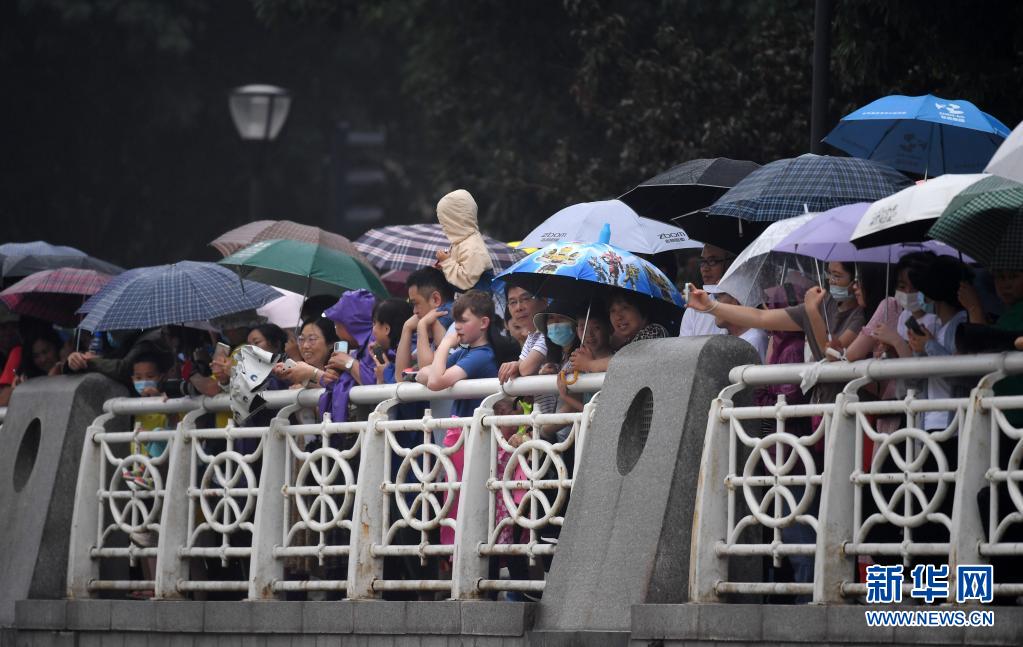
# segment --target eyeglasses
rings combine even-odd
[[[713,267],[726,262],[726,259],[720,258],[701,258],[699,261],[699,267]]]
[[[314,335],[315,336],[300,336],[296,339],[299,345],[314,344],[322,340],[322,338]]]
[[[535,300],[537,297],[529,295],[531,296],[524,296],[517,299],[509,299],[507,302],[508,307],[511,308],[515,307],[519,305],[525,305],[531,301]]]

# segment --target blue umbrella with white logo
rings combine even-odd
[[[994,153],[1009,134],[1009,129],[996,118],[982,111],[971,102],[959,99],[945,99],[928,94],[920,96],[893,95],[879,99],[845,116],[823,141],[856,157],[871,160],[923,176],[936,176],[948,173],[977,173],[982,172]]]

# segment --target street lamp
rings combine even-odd
[[[250,221],[258,220],[261,214],[262,206],[260,191],[260,183],[263,170],[266,144],[276,138],[287,119],[291,102],[291,96],[288,90],[273,85],[253,84],[235,88],[231,93],[229,99],[229,107],[235,127],[243,140],[256,142],[259,147],[250,181]]]
[[[291,95],[287,90],[276,86],[255,84],[235,88],[230,94],[229,105],[232,118],[241,138],[245,140],[268,141],[275,139],[286,121],[291,102]]]

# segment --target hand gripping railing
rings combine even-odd
[[[496,379],[461,382],[441,393],[408,383],[353,388],[350,400],[358,406],[376,405],[365,421],[338,422],[314,417],[320,390],[264,392],[270,425],[244,427],[213,422],[216,415],[230,415],[228,396],[195,399],[121,398],[110,400],[86,433],[74,510],[68,578],[68,597],[87,597],[105,591],[151,592],[158,598],[178,598],[198,592],[231,591],[251,599],[268,598],[294,591],[343,591],[350,597],[374,597],[387,590],[450,591],[453,597],[471,598],[493,589],[543,590],[543,580],[519,581],[487,579],[490,556],[519,556],[531,560],[553,553],[555,545],[540,537],[546,527],[561,525],[573,478],[562,455],[579,452],[595,406],[591,401],[581,413],[494,417],[491,405],[502,397],[557,393],[555,376],[518,378],[502,387]],[[429,414],[413,421],[387,418],[401,402],[485,397],[471,418],[434,418]],[[384,578],[384,558],[452,559],[449,578],[402,580]],[[148,432],[127,419],[148,414],[180,415],[175,428]],[[529,440],[513,449],[503,437],[498,426],[529,425]],[[569,390],[594,394],[603,382],[603,374],[585,375]],[[444,447],[429,442],[432,429],[462,430]],[[563,440],[553,442],[540,432],[549,425],[566,427]],[[421,439],[410,444],[399,437],[410,430]],[[139,448],[167,443],[159,454]],[[465,460],[460,480],[454,462]]]
[[[689,592],[694,601],[721,601],[731,594],[794,594],[812,597],[813,602],[839,602],[865,593],[865,585],[857,576],[857,562],[895,559],[908,566],[924,558],[949,564],[951,574],[959,564],[981,564],[998,555],[1023,555],[1023,543],[1005,540],[1010,525],[1023,522],[1022,469],[1023,431],[1010,424],[1005,412],[1023,409],[1023,396],[994,396],[992,386],[1003,377],[1023,373],[1023,353],[812,364],[738,367],[729,374],[732,382],[711,405],[696,504]],[[735,406],[735,398],[741,391],[774,384],[797,384],[812,371],[820,385],[842,385],[835,399],[812,404],[788,404],[781,395],[773,406]],[[863,387],[888,380],[909,380],[921,378],[951,378],[975,385],[968,396],[926,400],[909,390],[901,400],[861,400]],[[775,567],[787,556],[797,567],[794,582],[763,581],[759,567],[730,579],[729,557],[771,557]],[[949,422],[940,429],[924,430],[917,417],[926,412],[942,412]],[[995,570],[995,595],[1023,594],[1021,585],[999,581]],[[988,526],[983,526],[976,496],[985,489],[989,495]],[[999,490],[1007,489],[1013,509],[1008,512],[999,508]],[[998,447],[1012,442],[1009,462],[1003,466]],[[759,434],[750,423],[770,422],[773,428]],[[889,422],[887,430],[879,430],[880,421]],[[953,600],[956,581],[949,580]],[[804,433],[790,433],[794,425]]]

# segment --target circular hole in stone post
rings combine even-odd
[[[39,449],[41,430],[40,420],[36,417],[28,424],[18,449],[13,472],[13,484],[16,492],[20,492],[28,481],[34,467]]]
[[[617,452],[617,469],[622,476],[627,475],[633,468],[639,459],[644,449],[649,433],[653,412],[653,401],[652,392],[649,388],[644,387],[636,393],[628,409],[620,431]]]

